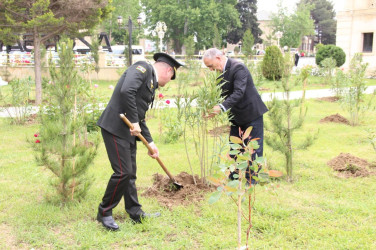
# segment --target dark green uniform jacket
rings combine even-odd
[[[115,88],[112,96],[108,104],[97,123],[98,126],[115,135],[121,138],[126,139],[130,142],[135,142],[135,137],[131,136],[128,126],[123,122],[119,116],[120,113],[124,113],[131,123],[139,122],[142,132],[142,134],[148,142],[152,142],[152,138],[145,121],[145,114],[154,99],[155,90],[158,86],[156,79],[156,73],[150,63],[142,61],[140,61],[129,67],[122,75]]]

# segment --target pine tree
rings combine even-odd
[[[79,200],[85,196],[92,181],[87,174],[88,168],[93,161],[96,155],[99,141],[95,133],[91,135],[92,141],[88,140],[86,134],[87,119],[85,119],[87,106],[86,99],[86,94],[89,87],[89,83],[83,81],[75,67],[73,51],[73,42],[64,37],[59,44],[59,68],[50,62],[50,70],[51,80],[46,89],[50,102],[41,109],[41,120],[40,131],[37,135],[39,139],[36,145],[36,158],[38,163],[48,168],[56,177],[51,183],[55,187],[60,200],[64,203],[70,200]]]
[[[246,57],[248,57],[253,54],[252,53],[253,50],[252,50],[254,43],[254,38],[250,30],[248,30],[244,33],[243,42],[243,52]]]
[[[288,52],[284,58],[284,62],[283,64],[284,68],[281,82],[278,82],[282,87],[284,91],[285,100],[278,100],[275,96],[273,99],[268,105],[269,110],[268,115],[270,122],[265,123],[265,128],[267,132],[265,137],[265,141],[273,150],[281,152],[285,157],[285,168],[287,173],[288,181],[292,181],[293,169],[293,153],[294,149],[305,149],[311,145],[315,139],[311,134],[307,134],[304,142],[297,146],[293,142],[293,133],[298,129],[302,127],[307,110],[304,106],[305,92],[304,88],[302,98],[294,101],[290,101],[290,92],[295,85],[305,82],[309,74],[307,74],[303,69],[302,74],[294,84],[290,84],[291,71],[293,66],[293,62]],[[293,111],[295,108],[299,108],[299,114],[295,115]]]

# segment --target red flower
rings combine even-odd
[[[33,135],[35,136],[33,137],[38,137],[40,135],[37,133]]]
[[[37,139],[35,142],[36,143],[40,143],[41,141]]]
[[[164,98],[163,94],[161,93],[160,92],[159,97],[160,99]]]
[[[166,103],[169,104],[170,104],[170,100],[166,100]]]

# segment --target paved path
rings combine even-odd
[[[316,90],[306,90],[306,98],[308,99],[326,97],[334,96],[335,94],[329,89],[320,89]],[[274,96],[278,99],[285,99],[284,93],[280,92],[274,93],[264,93],[261,95],[263,102],[267,102],[272,100]],[[154,107],[164,108],[169,107],[176,107],[175,100],[170,98],[170,104],[166,104],[167,99],[154,103]],[[20,111],[15,108],[11,107],[6,110],[0,107],[0,117],[10,117],[9,112],[13,117],[16,112]],[[290,91],[290,100],[302,98],[302,91]],[[365,92],[367,94],[372,94],[376,90],[376,86],[368,86]],[[31,109],[30,114],[34,114],[38,112],[38,107],[32,106]],[[197,104],[194,102],[191,103],[195,106]]]

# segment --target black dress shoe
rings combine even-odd
[[[119,230],[119,227],[114,220],[112,216],[102,216],[99,212],[97,215],[97,221],[101,222],[102,224],[106,229],[114,231]]]
[[[158,213],[143,213],[139,215],[135,216],[130,216],[131,219],[134,224],[138,224],[142,223],[145,219],[151,218],[155,218],[161,216],[161,213],[157,212]]]

